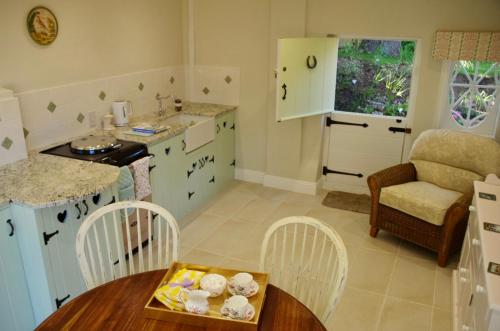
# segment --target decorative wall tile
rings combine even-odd
[[[98,96],[99,99],[103,101],[104,101],[106,97],[106,93],[103,91],[101,91]]]
[[[20,108],[18,99],[10,94],[10,96],[0,99],[0,166],[14,162],[23,159],[27,157],[26,142],[23,135],[23,131]],[[2,90],[2,95],[8,95],[7,90]]]
[[[13,142],[9,137],[5,137],[2,142],[1,145],[1,146],[7,150],[9,150],[11,147],[13,143]]]
[[[52,113],[56,110],[57,106],[52,102],[51,101],[47,107],[47,110]]]
[[[79,113],[77,117],[77,121],[81,123],[83,123],[83,122],[85,118],[85,116],[81,113]]]

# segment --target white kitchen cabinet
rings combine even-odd
[[[24,269],[18,245],[17,222],[13,219],[8,206],[0,206],[0,329],[16,331],[31,330],[35,327],[35,323],[26,280],[24,273]]]
[[[86,290],[76,255],[76,235],[81,224],[92,211],[117,200],[117,189],[115,185],[100,193],[86,197],[76,203],[68,203],[64,205],[55,207],[35,209],[13,204],[11,208],[13,219],[16,220],[19,245],[36,324],[40,323],[53,312]]]
[[[470,209],[470,214],[467,231],[465,236],[458,268],[453,274],[453,303],[454,331],[495,331],[500,330],[500,274],[496,274],[490,271],[492,264],[500,264],[500,233],[486,230],[485,224],[489,223],[500,225],[500,187],[482,182],[474,182],[475,191],[473,203]]]

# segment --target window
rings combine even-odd
[[[407,116],[415,48],[415,41],[391,40],[347,39],[340,39],[337,66],[337,77],[335,97],[335,110],[358,113],[403,117]]]
[[[458,61],[453,64],[451,72],[449,88],[449,108],[454,122],[464,129],[473,129],[479,126],[485,121],[489,114],[497,113],[495,109],[498,92],[500,88],[500,67],[498,63],[490,62],[468,61]]]

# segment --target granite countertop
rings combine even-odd
[[[0,167],[0,205],[10,202],[34,208],[42,208],[56,206],[80,200],[85,197],[102,191],[117,181],[119,174],[119,168],[102,164],[33,152],[29,154],[28,158],[5,166]]]
[[[230,106],[213,104],[184,102],[182,112],[176,112],[173,108],[167,108],[166,114],[159,118],[155,112],[147,115],[132,117],[128,126],[113,129],[109,131],[101,130],[97,130],[92,134],[97,135],[113,136],[113,138],[141,143],[151,146],[165,140],[183,133],[187,127],[186,125],[176,124],[168,124],[169,128],[165,131],[151,136],[139,136],[125,133],[131,131],[131,125],[135,125],[139,123],[160,123],[167,119],[180,114],[214,117],[220,116],[228,112],[236,110],[237,106]]]
[[[56,206],[80,200],[84,197],[100,192],[116,182],[119,176],[119,168],[107,165],[57,156],[37,153],[51,146],[46,146],[45,148],[30,152],[27,159],[0,167],[0,205],[14,203],[34,208],[42,208]],[[181,114],[217,117],[225,113],[236,110],[237,106],[228,106],[212,104],[184,102],[183,109],[180,113],[171,108],[167,108],[167,114],[159,118],[155,113],[131,118],[131,125],[143,122],[157,123],[176,115]],[[117,128],[111,131],[97,130],[91,134],[113,136],[118,139],[133,141],[146,144],[150,146],[185,132],[186,125],[173,124],[167,131],[151,136],[137,136],[124,133],[131,127]],[[55,146],[66,142],[57,142]]]

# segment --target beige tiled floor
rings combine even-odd
[[[451,271],[456,262],[444,269],[437,266],[434,254],[382,232],[376,240],[368,236],[368,215],[324,207],[321,202],[324,195],[310,196],[268,188],[256,184],[236,182],[230,189],[219,196],[186,226],[181,230],[181,260],[188,262],[251,270],[257,270],[261,243],[266,229],[275,221],[286,216],[307,215],[321,220],[332,226],[342,237],[348,250],[349,270],[347,286],[333,319],[327,325],[328,330],[343,331],[451,331]]]

